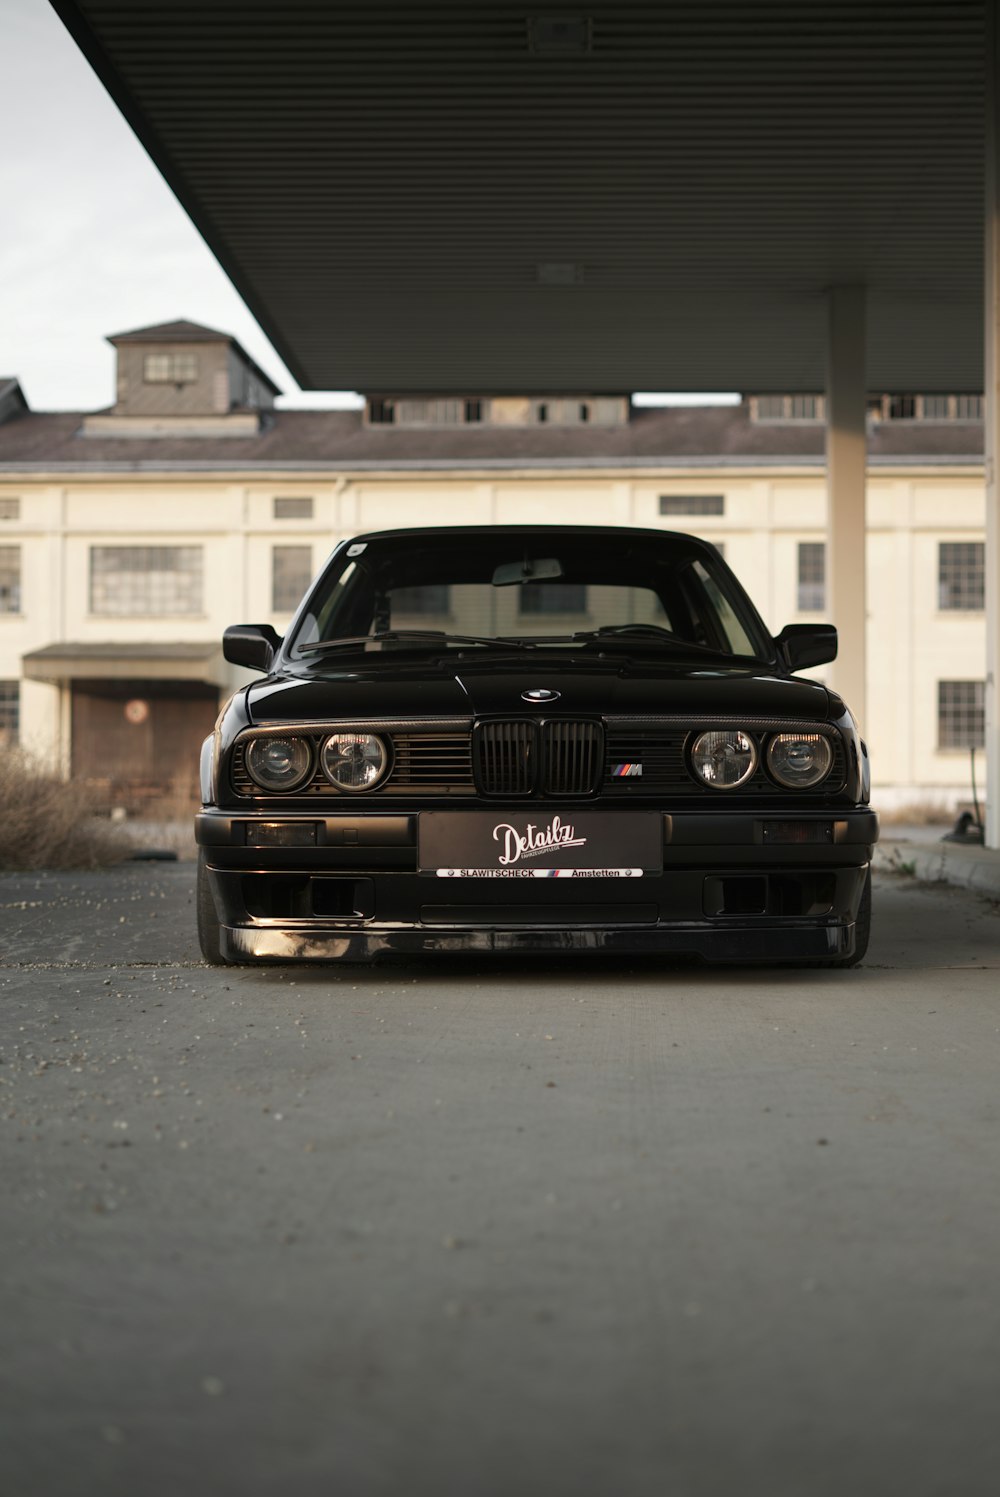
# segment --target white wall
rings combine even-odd
[[[309,545],[315,574],[338,538],[361,531],[425,524],[557,523],[626,524],[693,531],[725,546],[726,559],[747,587],[770,629],[822,617],[797,611],[797,544],[825,540],[826,490],[821,470],[700,470],[682,471],[427,475],[398,473],[342,479],[335,475],[130,477],[57,483],[35,479],[0,485],[0,495],[20,497],[20,519],[0,523],[0,543],[22,546],[22,613],[0,616],[0,679],[18,678],[22,654],[55,642],[214,641],[231,622],[270,622],[282,633],[290,617],[271,610],[271,558],[274,545]],[[938,610],[937,546],[941,540],[980,540],[984,535],[985,499],[982,472],[970,468],[872,472],[869,482],[869,702],[854,705],[871,748],[878,799],[886,806],[934,797],[950,805],[968,794],[968,753],[937,748],[937,682],[942,679],[981,679],[986,668],[983,614]],[[197,616],[121,618],[90,613],[89,552],[93,544],[190,544],[204,547],[204,608]],[[22,684],[22,742],[46,751],[66,749],[66,714],[58,689],[39,683]],[[721,495],[726,499],[724,515],[659,515],[660,495]],[[312,520],[274,520],[275,496],[310,496],[315,503]]]

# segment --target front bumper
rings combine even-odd
[[[689,812],[663,816],[663,870],[632,880],[540,880],[529,885],[469,877],[443,882],[417,870],[417,814],[250,814],[207,809],[195,824],[221,926],[221,955],[228,961],[362,961],[427,952],[513,953],[558,952],[656,953],[736,963],[844,959],[854,954],[856,921],[878,828],[877,815],[861,808],[807,813]],[[304,846],[253,845],[264,825],[315,838]]]

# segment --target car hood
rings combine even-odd
[[[349,668],[320,665],[305,675],[272,676],[247,688],[246,706],[252,724],[263,725],[335,719],[353,720],[499,716],[582,716],[676,714],[733,718],[743,716],[828,719],[831,711],[830,697],[821,683],[771,674],[764,665],[755,668],[590,659],[578,654],[573,659],[546,657],[494,660],[466,658],[411,662],[381,660],[378,665]],[[535,690],[558,692],[554,701],[526,702],[522,693]]]

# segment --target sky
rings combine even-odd
[[[47,0],[0,0],[0,89],[5,121],[5,143],[0,155],[0,377],[16,376],[33,410],[98,410],[114,401],[114,356],[106,335],[183,318],[230,332],[285,392],[278,406],[342,406],[360,403],[352,392],[302,393],[125,122]],[[707,397],[671,395],[670,403],[687,403]],[[664,397],[639,397],[639,403],[660,403]]]

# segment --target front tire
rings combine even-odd
[[[198,861],[196,908],[199,945],[206,964],[217,966],[227,965],[221,953],[221,926],[210,885],[205,851],[200,848]]]
[[[816,965],[833,968],[850,968],[862,962],[868,949],[871,923],[872,887],[871,869],[869,865],[866,875],[864,887],[855,922],[855,950],[850,956],[827,959]]]

